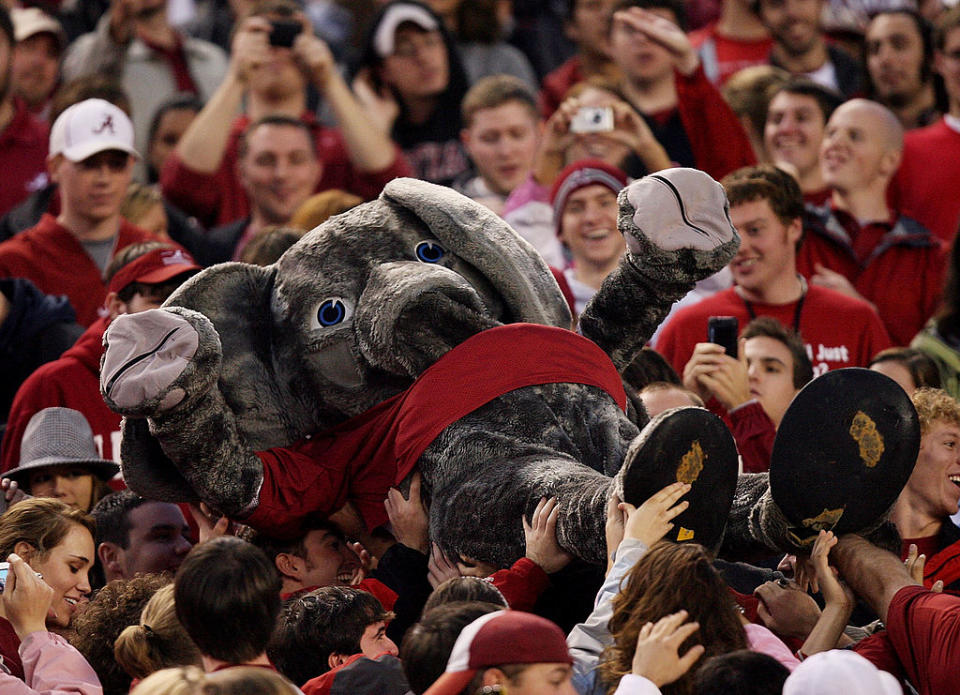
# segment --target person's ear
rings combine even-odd
[[[102,542],[97,549],[97,555],[104,569],[104,574],[110,576],[123,576],[123,565],[122,561],[123,551],[117,544],[110,542]]]
[[[297,556],[290,553],[280,553],[276,555],[274,562],[275,566],[282,576],[291,579],[298,580],[302,579],[304,569],[303,564],[303,560]]]
[[[471,142],[470,132],[468,128],[463,128],[460,132],[460,138],[462,145],[469,153]]]
[[[110,292],[104,300],[104,304],[111,320],[120,315],[128,313],[126,303],[119,299],[117,292]]]
[[[34,559],[37,555],[37,549],[29,543],[25,541],[18,541],[13,548],[13,552],[19,556],[29,565],[32,559]]]
[[[482,678],[482,686],[499,686],[504,687],[509,679],[503,671],[494,667],[495,668],[490,668],[485,671]]]
[[[328,665],[331,670],[336,668],[346,662],[349,658],[349,656],[346,656],[338,652],[332,652],[328,657]]]
[[[51,182],[59,183],[58,173],[60,166],[64,161],[62,153],[48,159],[46,163],[47,167],[47,171]]]
[[[797,217],[787,226],[787,239],[789,244],[794,248],[795,248],[803,233],[802,217]]]
[[[898,149],[888,149],[883,155],[881,159],[881,172],[883,176],[892,177],[897,170],[901,160],[902,151]]]

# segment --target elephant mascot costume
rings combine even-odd
[[[789,544],[797,536],[771,500],[765,475],[738,482],[736,446],[722,421],[704,408],[670,410],[651,421],[627,396],[620,375],[679,298],[730,261],[739,246],[722,187],[701,171],[677,168],[636,181],[620,192],[618,227],[626,238],[627,253],[580,317],[581,335],[570,330],[570,315],[551,272],[537,253],[494,213],[448,189],[413,179],[394,179],[377,199],[331,219],[305,235],[271,267],[232,263],[213,266],[189,280],[157,310],[117,318],[106,333],[100,386],[109,406],[124,415],[123,474],[129,487],[156,500],[204,501],[221,512],[272,535],[296,534],[306,514],[332,514],[349,502],[370,530],[387,523],[383,502],[389,489],[420,470],[432,537],[451,557],[467,557],[505,567],[524,554],[521,516],[530,514],[542,497],[557,497],[560,510],[557,532],[560,545],[578,559],[603,564],[605,511],[611,494],[637,504],[673,480],[691,482],[690,507],[675,520],[674,538],[718,546],[736,493],[737,533],[769,547]],[[763,538],[751,522],[777,516],[777,539]]]

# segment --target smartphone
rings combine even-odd
[[[713,316],[708,319],[708,333],[707,338],[708,342],[723,346],[727,354],[734,358],[738,357],[737,343],[738,333],[738,318],[731,316]]]
[[[272,29],[269,36],[269,42],[271,46],[291,48],[296,38],[303,30],[303,25],[299,22],[291,20],[276,20],[271,21]]]
[[[2,593],[10,570],[10,566],[8,562],[0,562],[0,593]]]
[[[587,133],[608,132],[614,130],[614,117],[612,107],[581,107],[570,121],[570,131],[574,133]]]

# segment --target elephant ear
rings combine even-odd
[[[218,386],[226,402],[234,414],[238,429],[254,452],[290,444],[317,429],[315,405],[306,398],[307,394],[302,385],[305,380],[295,364],[281,364],[275,358],[274,342],[281,340],[274,322],[271,307],[276,271],[275,266],[260,267],[242,263],[225,263],[208,268],[186,282],[169,297],[163,306],[181,306],[201,312],[211,321],[219,336],[222,348],[222,363]]]
[[[503,298],[510,312],[508,322],[527,322],[569,328],[571,320],[569,309],[549,268],[538,252],[503,220],[487,208],[446,187],[410,178],[399,178],[387,183],[381,195],[381,199],[408,210],[422,221],[441,244],[482,273]]]

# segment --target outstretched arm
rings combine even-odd
[[[903,587],[921,585],[913,579],[900,559],[891,553],[875,546],[862,537],[850,534],[842,537],[832,550],[831,557],[840,574],[857,595],[865,600],[883,621],[887,622],[887,612],[891,601],[896,593]]]
[[[606,279],[581,316],[580,324],[582,333],[595,342],[608,354],[620,372],[627,366],[666,316],[675,301],[683,297],[699,281],[717,272],[732,259],[739,245],[739,238],[730,221],[725,194],[719,184],[706,174],[696,169],[669,169],[634,182],[620,192],[618,228],[625,237],[628,251],[618,267]]]
[[[216,386],[220,374],[221,346],[216,330],[206,317],[196,312],[176,307],[117,317],[105,335],[106,350],[101,372],[101,390],[109,407],[129,418],[148,418],[150,433],[157,441],[195,495],[215,509],[229,516],[238,516],[250,511],[263,481],[263,466],[239,430],[236,418]],[[137,480],[137,466],[151,466],[153,462],[125,457],[125,472],[131,473],[130,482]]]

